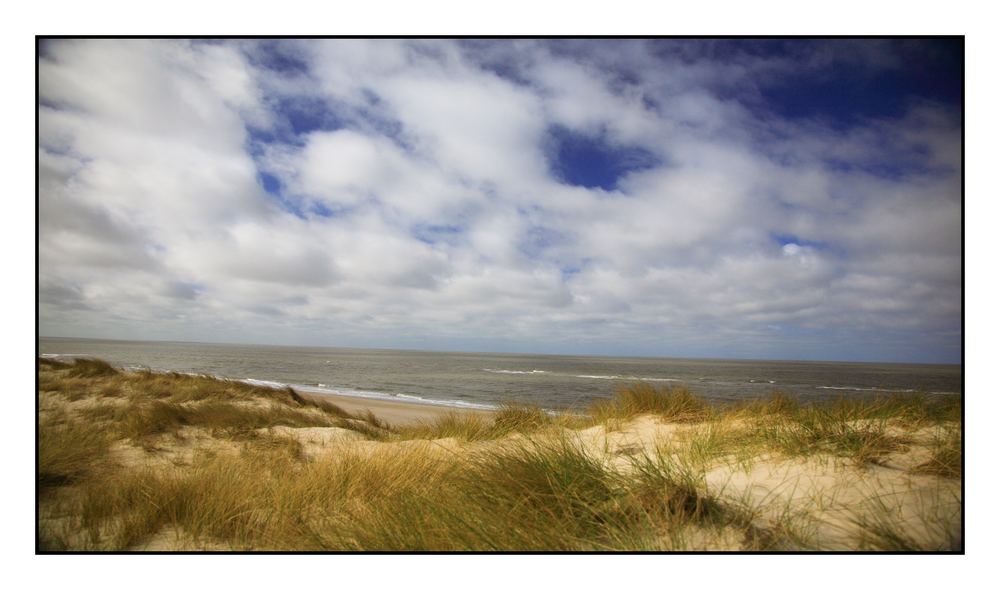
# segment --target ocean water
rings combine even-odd
[[[39,338],[39,354],[52,358],[95,356],[122,368],[206,374],[275,386],[290,385],[304,391],[381,398],[458,407],[490,408],[506,401],[528,403],[551,409],[582,409],[594,401],[609,398],[618,386],[641,381],[657,385],[686,385],[691,391],[714,401],[729,401],[763,397],[777,390],[804,400],[920,392],[935,395],[961,394],[962,370],[960,365],[937,365],[610,357],[411,351],[316,347],[303,347]]]

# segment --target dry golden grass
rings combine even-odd
[[[516,432],[526,434],[545,429],[555,424],[554,418],[538,407],[508,403],[502,405],[488,417],[478,414],[455,412],[447,414],[432,422],[405,427],[396,430],[393,440],[455,438],[466,441],[475,441],[494,440]]]
[[[935,439],[933,445],[933,453],[931,458],[912,469],[916,473],[926,473],[954,479],[959,479],[962,475],[962,440],[960,428],[953,426],[944,433]]]
[[[82,422],[72,421],[60,425],[50,421],[45,421],[40,424],[39,434],[38,479],[39,490],[45,492],[55,487],[72,483],[95,471],[100,464],[110,445],[111,439],[105,432]]]
[[[659,388],[643,383],[638,383],[631,386],[622,388],[616,391],[616,395],[608,401],[594,404],[588,411],[598,423],[613,420],[625,420],[643,414],[653,414],[665,420],[677,422],[694,422],[703,420],[710,415],[711,408],[705,401],[696,397],[683,386]]]
[[[184,549],[308,551],[339,550],[567,550],[799,550],[804,549],[961,550],[961,532],[954,532],[961,462],[960,407],[957,399],[907,398],[806,406],[784,396],[726,407],[713,407],[680,388],[657,389],[643,384],[621,390],[613,400],[593,407],[588,416],[554,415],[533,407],[509,405],[489,416],[455,413],[428,425],[393,429],[373,415],[351,415],[335,405],[306,399],[294,392],[188,375],[119,372],[93,359],[69,365],[39,359],[39,549],[46,551]],[[816,458],[830,463],[822,469],[841,486],[807,499],[780,496],[780,490],[797,486],[780,479],[765,500],[754,495],[753,470],[765,466],[811,465]],[[907,471],[891,470],[893,478],[919,478],[920,508],[894,505],[882,464],[924,449],[926,459]],[[655,429],[651,448],[633,445],[636,423]],[[837,519],[833,528],[822,526],[845,506],[870,506]],[[317,433],[349,433],[317,445]],[[720,468],[731,474],[721,487],[716,481]],[[839,527],[848,531],[845,540],[828,532]],[[835,497],[864,492],[846,504]],[[614,423],[619,431],[588,427]],[[189,459],[172,460],[181,449]]]

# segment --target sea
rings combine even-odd
[[[301,391],[402,401],[460,408],[492,409],[505,402],[529,403],[547,409],[565,411],[583,410],[593,402],[611,397],[617,388],[640,381],[659,386],[682,386],[711,401],[724,402],[762,398],[779,391],[804,401],[849,397],[918,393],[933,395],[962,395],[962,365],[743,360],[545,355],[226,344],[80,339],[40,337],[38,341],[39,355],[63,361],[78,357],[97,357],[126,370],[146,370],[208,375],[274,387],[291,386]]]

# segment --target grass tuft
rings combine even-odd
[[[927,461],[917,466],[911,471],[915,473],[930,474],[946,478],[957,479],[962,478],[962,438],[960,428],[950,428],[945,435],[936,438],[933,444],[933,450],[931,458]]]
[[[539,407],[509,402],[503,404],[493,414],[493,426],[498,432],[509,433],[513,432],[530,433],[549,426],[554,423],[552,417]]]
[[[710,407],[707,402],[693,395],[687,388],[680,386],[667,386],[660,389],[645,383],[637,383],[617,390],[613,399],[596,403],[589,409],[589,413],[598,421],[618,420],[629,419],[642,414],[653,414],[665,420],[675,422],[694,422],[706,419],[710,414]]]
[[[482,441],[499,439],[514,433],[530,434],[554,424],[553,418],[541,408],[522,404],[505,403],[489,417],[474,413],[451,412],[427,423],[400,428],[396,432],[396,439],[430,439],[453,438],[466,441]]]
[[[478,414],[453,412],[449,412],[429,422],[401,427],[397,432],[398,439],[424,439],[431,440],[435,439],[452,438],[468,441],[488,440],[495,437],[491,421]]]
[[[100,359],[78,358],[72,366],[67,371],[68,376],[73,377],[104,377],[117,375],[119,371],[108,363]]]
[[[43,423],[39,429],[38,484],[41,492],[60,486],[70,484],[97,470],[105,456],[110,445],[110,438],[104,431],[85,424],[73,421],[60,424]]]

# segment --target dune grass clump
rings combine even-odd
[[[492,421],[478,414],[454,412],[449,412],[429,422],[405,426],[397,429],[397,438],[402,439],[421,439],[430,440],[435,439],[454,438],[466,441],[475,441],[488,440],[495,437]]]
[[[853,459],[857,465],[878,464],[887,454],[906,450],[909,439],[889,433],[885,420],[860,419],[836,406],[831,409],[820,406],[810,406],[781,421],[761,422],[756,425],[755,430],[769,446],[789,456],[808,455],[825,452]]]
[[[424,493],[440,482],[441,461],[420,451],[387,451],[364,456],[351,452],[325,457],[322,461],[307,462],[296,456],[294,443],[275,437],[262,445],[258,440],[245,442],[239,455],[207,456],[181,471],[146,468],[119,470],[109,476],[84,482],[59,508],[74,519],[79,534],[75,540],[57,529],[43,530],[43,542],[49,548],[72,546],[89,549],[131,550],[144,546],[166,530],[185,539],[190,547],[229,550],[340,550],[360,548],[348,531],[372,526],[374,507],[391,506],[394,499]],[[391,510],[385,510],[385,518],[399,519]]]
[[[619,388],[612,399],[596,403],[587,410],[596,421],[603,422],[615,420],[626,420],[642,414],[653,414],[666,421],[679,422],[694,422],[706,419],[710,414],[710,406],[703,400],[695,396],[684,386],[667,386],[659,389],[646,383],[637,383],[626,387]]]
[[[888,551],[909,552],[932,551],[962,551],[964,543],[961,521],[962,504],[957,489],[943,495],[953,495],[948,502],[937,500],[920,505],[918,511],[907,511],[894,494],[873,494],[864,500],[862,510],[851,518],[856,525],[858,549],[865,551]]]
[[[859,466],[882,464],[887,456],[907,450],[914,441],[909,432],[924,427],[953,424],[961,419],[960,397],[952,396],[937,398],[914,395],[897,395],[864,399],[839,399],[805,404],[780,392],[765,398],[716,408],[713,416],[698,433],[698,446],[711,449],[707,454],[724,455],[728,449],[741,453],[777,452],[789,457],[825,454],[852,459]]]
[[[524,551],[635,550],[666,550],[690,547],[681,532],[693,529],[715,531],[728,526],[746,526],[737,516],[724,516],[725,508],[708,495],[659,471],[659,464],[637,478],[614,469],[606,460],[593,456],[563,437],[527,441],[511,446],[484,449],[461,461],[444,461],[445,469],[431,470],[422,487],[408,480],[405,494],[366,496],[365,506],[354,506],[349,517],[333,517],[330,527],[318,534],[325,549],[446,551],[491,550]]]
[[[186,426],[198,426],[221,430],[246,429],[251,430],[272,425],[283,425],[289,423],[287,411],[277,408],[273,414],[264,410],[242,407],[226,402],[211,402],[195,405],[185,405],[156,400],[146,400],[136,399],[124,404],[101,404],[81,409],[79,414],[91,420],[103,420],[111,423],[121,438],[138,441],[144,438],[169,433],[173,433]],[[295,419],[299,419],[298,414],[291,414]],[[327,423],[317,421],[309,424]]]
[[[501,405],[493,414],[493,420],[494,428],[505,433],[519,432],[528,433],[536,431],[551,425],[553,421],[552,417],[539,407],[509,402]]]
[[[52,358],[42,357],[38,357],[36,367],[39,371],[43,367],[54,370],[58,370],[71,367],[71,365],[67,363],[56,360]]]
[[[402,481],[404,493],[366,495],[364,504],[349,506],[349,516],[333,517],[333,525],[322,534],[327,549],[447,551],[490,550],[575,550],[592,547],[590,540],[602,524],[597,516],[602,504],[611,498],[614,476],[606,467],[569,446],[528,443],[511,448],[482,450],[462,460],[451,457],[433,460],[427,455],[417,463],[428,465],[427,475]],[[383,485],[368,486],[381,490]]]
[[[201,427],[232,437],[246,436],[258,429],[279,426],[302,427],[338,427],[356,431],[372,439],[381,439],[390,432],[389,426],[370,413],[355,416],[331,402],[304,397],[291,388],[277,389],[257,386],[237,381],[176,373],[156,373],[149,371],[123,372],[98,359],[77,359],[73,365],[39,358],[39,392],[54,392],[73,402],[93,398],[108,399],[110,403],[100,403],[78,410],[87,419],[111,422],[118,436],[149,447],[152,437],[174,433],[185,427]]]
[[[538,407],[506,402],[489,416],[476,413],[451,412],[427,423],[408,426],[397,429],[396,439],[428,439],[455,438],[465,441],[479,441],[494,440],[515,433],[529,434],[554,425],[554,420],[548,413]]]
[[[773,417],[789,417],[797,415],[803,408],[803,404],[798,400],[781,391],[776,391],[765,397],[732,403],[722,409],[722,415],[728,418],[738,419],[742,418],[755,419],[762,416]]]
[[[935,438],[932,449],[933,449],[931,458],[912,469],[916,473],[930,474],[953,479],[959,479],[962,475],[962,435],[959,428],[953,427],[941,436]]]
[[[741,539],[741,550],[769,550],[797,548],[789,542],[790,536],[777,530],[766,530],[755,524],[755,515],[749,507],[740,503],[725,502],[708,492],[705,479],[705,462],[679,455],[658,447],[651,455],[646,453],[630,458],[634,474],[630,493],[642,505],[644,517],[654,516],[663,534],[671,540],[671,547],[679,549],[688,548],[688,537],[692,529],[716,533],[733,532]]]
[[[953,395],[941,396],[932,396],[915,393],[858,398],[842,398],[804,402],[777,390],[766,397],[721,405],[713,408],[716,418],[736,419],[740,418],[757,419],[763,416],[803,422],[810,421],[837,421],[841,422],[876,421],[908,429],[961,421],[961,397]]]
[[[100,359],[78,358],[73,365],[68,368],[67,373],[69,377],[100,377],[113,376],[119,372],[108,363]]]
[[[542,514],[578,528],[592,526],[600,522],[599,511],[615,494],[616,477],[607,464],[590,456],[564,439],[551,442],[538,442],[520,445],[512,450],[505,449],[486,452],[474,460],[463,483],[469,493],[486,505],[496,506],[509,514],[517,521]],[[575,531],[582,536],[585,530]]]
[[[176,433],[184,427],[203,428],[226,438],[251,437],[257,430],[283,426],[298,428],[309,427],[337,427],[356,431],[375,439],[384,436],[386,425],[373,416],[352,416],[340,409],[315,411],[309,406],[304,409],[283,406],[257,407],[241,405],[233,402],[214,400],[182,404],[153,400],[134,399],[125,404],[99,404],[79,410],[81,415],[91,420],[109,422],[120,437],[141,444],[149,444],[152,437]]]
[[[895,394],[881,397],[866,403],[861,401],[858,419],[868,419],[885,420],[905,428],[914,429],[924,426],[961,421],[961,397],[956,395],[934,396],[915,394]],[[851,402],[841,399],[840,404],[848,406]]]
[[[53,391],[63,394],[69,394],[71,401],[94,396],[95,392],[101,397],[125,397],[131,394],[136,394],[145,399],[151,399],[178,404],[208,400],[219,401],[244,401],[265,400],[292,407],[315,408],[333,416],[353,417],[342,409],[327,401],[304,397],[290,387],[279,389],[260,386],[238,381],[203,375],[192,375],[173,372],[155,372],[147,370],[127,372],[119,370],[102,360],[81,358],[70,364],[42,357],[38,359],[40,391]]]
[[[292,475],[290,470],[293,460],[286,458],[264,461],[259,451],[252,457],[212,457],[204,459],[183,472],[144,468],[120,471],[102,481],[92,481],[81,487],[69,512],[79,515],[79,524],[92,546],[114,550],[127,550],[148,541],[151,537],[168,528],[176,530],[196,541],[222,540],[234,550],[253,536],[253,531],[258,528],[265,534],[267,522],[274,517],[268,512],[267,490]]]
[[[99,468],[111,442],[111,438],[103,431],[75,421],[69,421],[61,424],[43,423],[39,427],[38,452],[38,462],[39,468],[37,481],[41,492],[63,485],[71,484]]]

